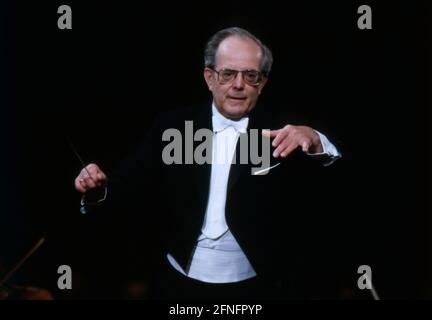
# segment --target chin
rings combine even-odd
[[[228,117],[232,118],[237,119],[242,117],[248,113],[248,107],[246,106],[229,106],[229,107],[224,109],[225,112]]]

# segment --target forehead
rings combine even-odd
[[[257,43],[251,39],[247,38],[241,38],[236,36],[232,36],[223,40],[220,44],[217,51],[216,56],[216,64],[218,68],[245,69],[259,69],[262,55],[261,49]]]

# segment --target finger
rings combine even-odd
[[[281,152],[281,157],[286,157],[294,151],[299,145],[295,142],[294,142],[290,144]]]
[[[100,170],[97,174],[97,181],[103,184],[106,183],[107,179],[106,175],[102,172]]]
[[[85,179],[81,178],[79,179],[79,183],[81,187],[84,191],[85,192],[87,192],[89,188],[90,187],[86,184]]]
[[[290,142],[286,141],[282,143],[274,150],[273,155],[275,157],[279,157],[284,150],[290,145]]]
[[[86,192],[86,188],[85,188],[81,185],[80,178],[76,178],[75,181],[75,188],[78,192],[83,193],[85,193]]]
[[[269,130],[263,129],[262,131],[262,135],[265,137],[269,138],[273,138],[277,136],[277,135],[280,131],[280,129],[278,130]]]
[[[91,163],[87,165],[86,168],[86,169],[90,171],[94,170],[99,171],[99,167],[95,164],[93,163]]]
[[[94,178],[92,177],[93,182],[99,187],[104,183],[103,176],[100,172],[98,172],[94,174]]]
[[[94,181],[92,182],[97,182],[98,178],[97,177],[98,170],[96,168],[92,168],[89,172],[90,174],[90,178]]]
[[[289,134],[289,130],[279,130],[279,132],[275,139],[274,139],[272,143],[273,147],[277,147],[283,140],[287,138]]]
[[[89,172],[93,174],[93,173],[96,174],[99,172],[101,172],[100,168],[95,164],[89,164],[86,168]]]
[[[88,169],[86,167],[82,169],[79,175],[80,178],[83,179],[91,177],[91,176]]]
[[[91,177],[95,182],[100,183],[104,183],[108,180],[107,177],[101,169],[95,164],[91,164],[87,167],[90,169]]]
[[[86,183],[84,178],[80,178],[79,181],[80,186],[86,191],[87,191],[88,187]]]
[[[89,188],[94,188],[103,184],[101,183],[103,182],[99,181],[98,176],[99,169],[96,165],[92,164],[89,165],[83,169],[84,173],[84,180]]]
[[[308,152],[311,145],[308,141],[303,141],[301,145],[302,145],[302,151],[306,153]]]
[[[93,179],[89,177],[85,177],[84,179],[85,185],[89,188],[95,188],[97,186],[95,182],[94,180],[93,182]]]
[[[298,146],[298,143],[296,141],[290,140],[292,141],[285,141],[281,144],[276,149],[274,153],[277,156],[282,156],[282,152],[284,157],[286,156],[294,149]]]
[[[271,131],[269,130],[263,129],[262,132],[261,132],[264,137],[269,138],[271,137]]]
[[[89,177],[93,180],[96,180],[97,176],[98,168],[96,165],[92,164],[90,164],[83,168],[84,176],[85,177]]]

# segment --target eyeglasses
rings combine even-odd
[[[218,80],[219,84],[227,84],[233,82],[236,78],[238,73],[241,72],[244,80],[248,85],[254,86],[258,86],[263,78],[263,74],[260,72],[256,70],[242,70],[242,71],[230,69],[222,69],[218,71],[212,68],[208,68],[218,74]]]
[[[102,202],[106,200],[107,194],[107,188],[105,185],[104,193],[103,197],[100,199],[96,201],[90,202],[86,201],[86,197],[85,194],[82,196],[80,204],[80,211],[82,214],[86,214],[87,212],[87,206],[93,206],[97,205]]]

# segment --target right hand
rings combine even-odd
[[[81,193],[85,193],[90,190],[100,187],[105,186],[107,183],[108,179],[104,172],[95,164],[91,163],[81,170],[80,174],[76,177],[75,182],[75,189]]]

